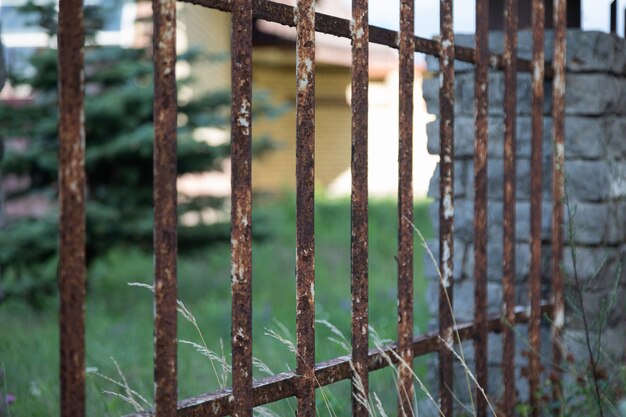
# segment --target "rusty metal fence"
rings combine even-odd
[[[502,56],[488,51],[488,0],[476,0],[476,48],[456,46],[454,42],[452,0],[440,0],[440,38],[431,40],[414,36],[415,0],[400,0],[400,32],[368,25],[368,0],[353,0],[351,20],[315,13],[314,0],[298,0],[296,7],[264,0],[187,0],[183,1],[232,13],[232,210],[231,225],[232,291],[232,387],[189,399],[177,399],[176,274],[177,247],[176,202],[176,0],[154,0],[154,191],[155,311],[154,410],[140,415],[173,416],[251,416],[253,407],[296,396],[298,417],[315,416],[315,388],[352,378],[353,384],[352,409],[355,416],[368,416],[368,407],[355,398],[368,390],[368,373],[389,365],[385,357],[391,357],[398,370],[398,416],[412,415],[413,379],[409,368],[416,356],[439,353],[440,408],[444,416],[453,416],[453,356],[451,345],[473,339],[476,353],[475,373],[479,386],[487,387],[487,345],[489,332],[503,332],[504,416],[513,416],[516,402],[514,324],[528,323],[530,336],[529,379],[533,416],[540,415],[540,321],[543,314],[551,315],[553,355],[551,372],[555,399],[560,395],[561,340],[564,317],[562,257],[566,0],[554,0],[554,57],[551,65],[544,62],[544,1],[532,0],[533,59],[517,59],[517,0],[505,0],[505,44]],[[258,380],[252,380],[252,217],[251,164],[252,100],[252,19],[263,19],[296,28],[297,90],[296,152],[297,200],[296,278],[297,282],[297,370]],[[352,40],[352,239],[351,243],[352,315],[352,354],[321,363],[315,363],[314,292],[314,222],[315,36],[317,31]],[[61,371],[61,416],[85,416],[85,196],[83,102],[83,0],[61,0],[59,9],[60,127],[60,196],[61,212],[59,281],[61,297],[60,331]],[[368,350],[368,47],[371,42],[399,50],[400,82],[399,104],[398,265],[398,333],[396,343],[381,350]],[[413,336],[413,218],[412,167],[414,55],[417,51],[440,58],[440,272],[439,332]],[[475,321],[456,325],[452,312],[453,287],[454,153],[454,60],[475,65]],[[486,239],[487,188],[488,70],[504,70],[505,82],[503,285],[502,315],[487,316]],[[515,306],[515,254],[516,76],[519,71],[532,73],[531,265],[529,306]],[[545,79],[552,78],[553,122],[552,298],[542,301],[540,292],[542,147]],[[487,416],[489,406],[481,391],[476,391],[476,416]]]

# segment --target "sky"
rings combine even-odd
[[[587,30],[598,30],[608,32],[609,28],[610,0],[582,0],[582,29]],[[429,38],[439,32],[439,0],[416,0],[416,35]],[[369,7],[370,24],[398,30],[399,22],[399,0],[370,0]],[[475,0],[454,0],[454,25],[456,33],[473,33],[475,25]],[[626,0],[618,0],[618,31],[623,37],[624,33],[624,7],[626,7]],[[345,4],[350,4],[350,0],[342,0]]]

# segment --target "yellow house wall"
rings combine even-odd
[[[183,4],[178,14],[179,33],[185,38],[187,48],[196,48],[215,58],[212,59],[202,58],[193,64],[191,71],[193,77],[197,80],[194,84],[194,93],[202,93],[213,90],[222,90],[230,87],[231,73],[230,58],[230,42],[231,14],[192,4]],[[217,58],[220,54],[222,58]]]
[[[295,188],[295,146],[296,142],[295,87],[295,54],[293,50],[279,50],[271,48],[256,48],[253,53],[253,81],[254,89],[268,91],[275,103],[288,103],[291,109],[276,119],[258,119],[253,122],[253,135],[270,135],[280,148],[253,160],[253,188],[258,191],[273,192]],[[326,187],[350,166],[351,138],[351,111],[346,98],[346,89],[350,84],[350,69],[344,67],[318,64],[316,69],[315,156],[316,184]]]

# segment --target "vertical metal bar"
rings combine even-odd
[[[454,49],[453,14],[453,0],[440,0],[440,7],[440,116],[440,205],[439,209],[440,235],[439,239],[440,249],[439,267],[441,274],[439,301],[439,332],[442,339],[439,350],[439,366],[441,409],[442,413],[447,416],[453,416],[453,354],[449,350],[453,343],[452,327],[453,323],[453,261],[454,247],[453,243],[454,225],[454,163]]]
[[[297,199],[296,203],[297,215],[296,247],[297,315],[296,319],[297,335],[297,373],[300,377],[297,392],[297,412],[299,417],[315,417],[315,337],[314,318],[315,314],[314,293],[314,163],[315,141],[314,121],[315,111],[315,19],[314,0],[298,0],[296,12],[297,37],[296,46],[297,53],[296,150]]]
[[[617,0],[612,0],[612,1],[610,5],[610,33],[615,34],[617,33]]]
[[[86,278],[85,255],[85,182],[84,157],[85,140],[84,123],[84,48],[83,0],[61,0],[59,6],[58,58],[59,78],[59,128],[60,236],[59,273],[60,311],[60,395],[61,417],[81,417],[85,415],[85,282]]]
[[[176,164],[177,158],[176,130],[177,126],[177,103],[175,70],[176,58],[176,0],[153,0],[154,48],[154,198],[155,300],[155,359],[154,368],[156,417],[170,417],[176,414],[177,388],[177,289],[177,190],[176,186],[177,170]]]
[[[352,181],[351,210],[352,233],[351,237],[352,301],[352,360],[353,366],[352,399],[352,411],[354,416],[368,417],[368,409],[365,405],[368,401],[368,235],[368,81],[369,45],[368,0],[353,0],[352,7],[352,124],[352,159],[351,163]]]
[[[413,328],[413,186],[412,178],[413,170],[412,164],[413,146],[413,101],[414,79],[414,0],[400,0],[399,70],[399,152],[398,223],[399,227],[398,236],[398,353],[402,360],[398,370],[398,416],[412,416],[413,384],[412,369],[413,357],[412,350]]]
[[[233,417],[252,417],[252,384],[253,380],[252,357],[252,202],[251,179],[252,151],[251,137],[252,123],[251,105],[252,101],[252,0],[235,0],[232,9],[231,56],[232,103],[231,112],[231,190],[231,267],[232,317],[231,330],[233,395],[236,400],[233,405]]]
[[[553,133],[554,143],[552,168],[553,172],[552,248],[552,287],[553,301],[552,332],[553,358],[553,398],[558,403],[562,398],[561,375],[561,364],[563,357],[564,296],[564,278],[561,266],[563,259],[563,218],[564,178],[565,156],[564,152],[565,120],[565,76],[566,54],[566,28],[567,4],[566,0],[554,0],[554,28],[555,33],[553,67],[554,72],[553,85]]]
[[[517,60],[518,0],[506,0],[504,13],[505,31],[504,63],[505,69],[504,118],[505,129],[504,134],[504,184],[503,207],[503,281],[504,309],[503,344],[504,416],[513,416],[516,403],[515,352],[515,296],[516,262],[515,250],[516,242],[516,131],[517,116],[516,100],[517,94]]]
[[[544,22],[545,18],[543,0],[532,0],[532,36],[533,40],[532,73],[532,107],[531,192],[531,244],[530,287],[531,318],[529,325],[530,352],[529,357],[529,378],[530,400],[533,417],[538,417],[540,413],[540,358],[539,354],[540,346],[540,329],[541,313],[540,309],[541,259],[541,243],[542,171],[543,110],[544,104]]]
[[[487,177],[488,151],[488,86],[489,44],[488,40],[489,28],[489,0],[476,0],[476,32],[475,36],[476,52],[475,85],[475,142],[474,161],[475,191],[474,214],[474,246],[475,260],[474,265],[475,287],[475,313],[476,331],[474,341],[476,364],[476,375],[478,386],[487,391],[487,343],[488,339],[487,318]],[[476,417],[485,417],[487,412],[487,402],[481,391],[477,386],[476,393]]]

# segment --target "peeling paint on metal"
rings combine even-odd
[[[489,0],[476,0],[476,27],[475,42],[476,46],[475,93],[474,187],[474,278],[475,282],[474,291],[474,318],[477,328],[474,340],[476,379],[479,387],[488,388],[488,368],[487,289],[487,223],[488,133],[488,93],[489,47]],[[487,417],[487,399],[477,387],[475,392],[476,404],[476,417]]]
[[[440,0],[440,43],[439,47],[440,83],[441,84],[439,97],[440,109],[440,200],[439,214],[440,234],[439,239],[440,253],[439,266],[442,276],[439,292],[439,333],[444,337],[453,325],[451,306],[454,298],[453,294],[454,286],[454,242],[453,238],[454,228],[454,100],[454,63],[456,48],[454,44],[453,19],[453,0]],[[442,345],[439,349],[439,393],[441,400],[441,412],[447,416],[453,416],[453,401],[451,389],[453,378],[453,356],[447,347]]]
[[[398,336],[399,354],[406,366],[401,366],[398,370],[398,416],[405,417],[411,414],[414,388],[413,383],[413,377],[410,370],[413,356],[411,343],[413,336],[413,277],[414,273],[413,252],[414,245],[413,240],[413,145],[414,55],[415,47],[414,24],[415,17],[414,0],[401,0],[400,5],[399,66],[399,130],[400,134],[398,159],[399,163],[398,182],[398,312]]]
[[[252,193],[251,189],[252,127],[251,105],[252,99],[252,0],[234,0],[232,4],[231,83],[232,98],[231,117],[231,262],[232,318],[231,328],[232,350],[232,373],[233,395],[229,398],[237,398],[232,407],[232,415],[238,417],[251,417],[253,400],[252,395],[252,262]]]
[[[540,310],[541,288],[541,238],[542,216],[542,153],[544,98],[544,5],[542,0],[532,0],[532,32],[533,44],[532,65],[533,69],[531,115],[532,132],[531,137],[531,208],[530,218],[531,228],[530,232],[531,236],[530,242],[531,256],[529,284],[530,288],[529,296],[531,309],[529,328],[529,382],[531,413],[532,417],[539,417],[541,413],[540,382],[540,325],[541,317]]]
[[[60,357],[60,405],[62,417],[85,417],[85,307],[86,297],[85,234],[85,192],[86,182],[84,165],[85,153],[84,108],[84,25],[82,0],[67,0],[59,3],[59,31],[58,35],[59,55],[59,185],[60,221],[59,228],[59,279],[60,313],[59,317]]]
[[[297,80],[296,111],[296,289],[296,325],[297,353],[296,357],[298,381],[296,394],[298,399],[297,414],[303,417],[314,417],[316,412],[315,407],[315,345],[314,258],[314,203],[315,103],[315,21],[314,0],[298,0],[295,11],[297,26],[296,30]]]

